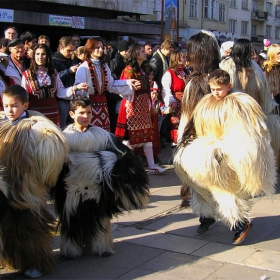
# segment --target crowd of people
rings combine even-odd
[[[235,233],[231,244],[238,245],[243,241],[252,226],[249,198],[262,194],[273,195],[277,169],[280,165],[280,118],[279,114],[280,90],[278,77],[280,64],[280,45],[265,41],[262,52],[256,52],[249,40],[243,39],[220,44],[211,32],[202,30],[189,39],[184,50],[175,42],[167,39],[160,44],[130,44],[126,40],[107,42],[101,38],[90,37],[83,46],[79,34],[61,37],[55,53],[51,53],[49,36],[43,35],[38,36],[28,31],[19,36],[15,27],[7,27],[0,42],[0,87],[2,111],[0,117],[0,204],[0,227],[1,233],[0,260],[30,277],[37,277],[52,270],[53,258],[50,253],[51,233],[55,225],[55,219],[47,212],[47,194],[51,192],[54,198],[61,232],[61,254],[67,258],[79,257],[86,251],[106,257],[113,253],[110,221],[113,216],[120,214],[121,210],[142,209],[147,205],[149,197],[147,174],[163,174],[166,170],[157,163],[163,136],[171,143],[175,170],[182,182],[181,192],[182,206],[190,206],[199,217],[198,234],[204,234],[219,218]],[[15,245],[11,248],[8,236],[23,242],[23,250],[34,240],[32,256],[26,256],[24,250],[15,251]],[[23,220],[14,231],[12,227],[18,217]],[[29,224],[38,229],[28,235]],[[146,158],[147,171],[139,159]],[[22,231],[26,232],[24,241],[18,236]],[[39,261],[45,259],[44,265]]]

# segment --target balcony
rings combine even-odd
[[[255,20],[262,21],[266,21],[268,18],[268,12],[266,12],[259,10],[255,10],[257,11],[253,11],[252,14],[252,19]]]
[[[253,36],[252,35],[251,40],[252,44],[253,42],[258,43],[260,43],[261,42],[262,44],[264,37],[263,35],[259,35],[255,36],[257,35]]]

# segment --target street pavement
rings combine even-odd
[[[47,275],[43,275],[40,279],[138,279],[165,280],[182,279],[195,280],[230,279],[234,280],[241,279],[253,280],[280,279],[280,189],[278,184],[276,193],[271,201],[264,197],[251,199],[254,204],[252,208],[253,227],[242,244],[235,246],[231,244],[234,234],[219,221],[212,225],[206,233],[198,235],[197,230],[199,225],[198,218],[192,212],[190,208],[180,208],[180,194],[181,183],[174,171],[173,165],[170,165],[171,149],[168,144],[164,147],[160,157],[162,164],[168,169],[163,175],[149,175],[151,198],[147,209],[143,211],[132,211],[116,218],[112,222],[115,254],[107,258],[87,255],[77,259],[69,260],[62,258],[59,253],[59,236],[54,237],[53,251],[56,259],[56,263],[53,272]],[[0,279],[23,279],[25,277],[14,272],[1,269]]]

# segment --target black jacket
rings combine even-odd
[[[73,86],[73,85],[75,81],[75,73],[70,70],[70,67],[77,64],[76,61],[74,61],[63,56],[60,52],[56,52],[53,57],[53,64],[58,73],[61,80],[64,86],[64,87],[68,87]]]
[[[120,77],[123,70],[126,66],[123,58],[120,54],[120,53],[117,52],[115,55],[115,57],[111,60],[110,64],[110,68],[112,75],[115,80],[118,80]]]

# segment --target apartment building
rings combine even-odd
[[[140,15],[153,15],[154,11],[154,0],[0,0],[0,31],[2,35],[5,28],[9,26],[15,26],[20,33],[28,30],[38,35],[44,34],[50,37],[52,42],[51,47],[57,46],[58,39],[62,36],[69,36],[74,33],[77,33],[85,38],[95,36],[100,36],[108,40],[118,40],[119,37],[132,35],[137,36],[145,35],[150,36],[160,35],[160,24],[156,24],[140,21]]]

